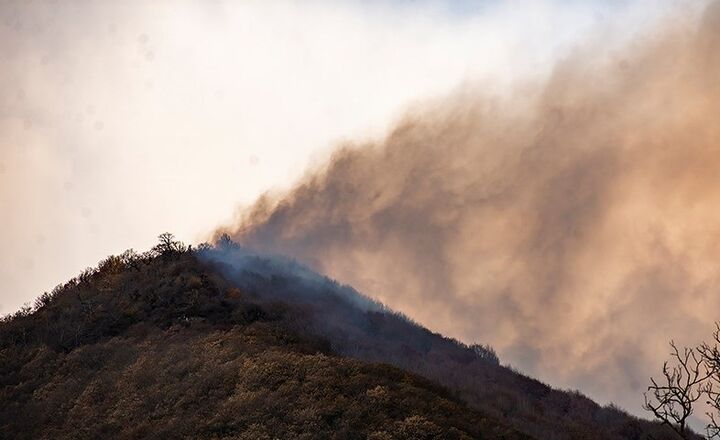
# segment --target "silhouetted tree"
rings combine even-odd
[[[218,248],[225,250],[230,250],[239,248],[239,245],[235,242],[232,239],[227,233],[223,233],[217,241],[217,244]]]
[[[704,388],[705,393],[708,399],[706,402],[711,409],[706,413],[709,419],[707,427],[707,433],[709,438],[720,438],[720,391],[720,358],[720,324],[716,323],[716,328],[713,334],[713,339],[711,343],[703,342],[697,349],[703,359],[706,370],[710,372]]]
[[[709,391],[707,380],[713,372],[707,369],[702,350],[693,348],[684,348],[681,352],[675,343],[670,341],[672,362],[671,366],[668,361],[664,362],[662,371],[663,377],[660,381],[650,377],[651,384],[644,396],[645,400],[644,408],[649,411],[664,424],[670,427],[683,439],[691,438],[691,433],[687,426],[688,419],[693,413],[695,403]]]
[[[204,243],[199,244],[196,248],[197,251],[203,253],[201,252],[206,252],[210,251],[213,247],[208,243],[204,242]]]
[[[184,252],[186,249],[185,245],[181,242],[177,240],[173,234],[168,232],[164,232],[158,236],[159,243],[152,249],[161,255],[165,255],[180,252]]]

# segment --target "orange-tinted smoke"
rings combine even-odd
[[[647,377],[656,372],[671,337],[690,344],[709,334],[720,315],[720,5],[714,2],[696,25],[678,19],[617,52],[596,43],[558,63],[547,83],[521,85],[513,95],[493,98],[479,90],[466,91],[414,110],[381,142],[340,147],[327,164],[280,197],[266,196],[240,215],[237,223],[224,229],[245,245],[292,256],[379,299],[433,329],[466,340],[493,344],[504,360],[557,385],[580,388],[601,400],[610,399],[638,411]]]

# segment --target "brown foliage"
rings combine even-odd
[[[364,439],[379,432],[391,439],[525,438],[517,432],[465,406],[444,389],[424,379],[389,366],[370,364],[333,355],[323,340],[291,331],[287,306],[260,303],[244,295],[217,274],[204,268],[192,253],[176,253],[171,256],[132,257],[133,264],[120,257],[109,257],[97,267],[38,301],[35,309],[22,312],[0,323],[0,432],[14,439],[54,438],[91,439],[97,438],[314,439]]]

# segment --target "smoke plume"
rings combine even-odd
[[[288,254],[380,300],[429,327],[465,341],[491,343],[504,361],[559,386],[577,387],[602,400],[610,399],[638,412],[647,377],[656,373],[670,337],[692,344],[710,333],[713,321],[720,319],[720,62],[720,2],[707,7],[699,22],[681,19],[668,22],[618,51],[594,42],[557,63],[548,81],[519,83],[512,93],[496,95],[480,84],[413,109],[382,141],[342,145],[322,168],[312,171],[287,194],[266,196],[240,214],[236,223],[221,230],[246,245],[266,251]]]

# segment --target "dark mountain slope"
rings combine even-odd
[[[169,242],[144,255],[129,253],[110,258],[36,301],[35,305],[0,321],[0,432],[14,438],[372,438],[376,439],[471,438],[608,439],[672,439],[670,432],[655,423],[639,420],[615,409],[601,407],[580,394],[558,391],[500,365],[491,347],[469,346],[433,333],[354,291],[285,258],[258,256],[225,239],[216,247],[190,251]]]
[[[434,333],[369,299],[348,286],[343,286],[318,274],[295,262],[278,256],[259,256],[224,238],[217,248],[205,250],[201,255],[245,292],[264,301],[281,301],[305,312],[296,316],[295,325],[305,334],[311,334],[329,341],[334,352],[370,362],[385,362],[434,380],[454,391],[471,406],[534,437],[544,439],[675,439],[674,434],[659,424],[636,418],[614,407],[602,407],[578,392],[559,391],[499,364],[498,358],[490,347],[480,345],[470,346]]]
[[[520,439],[526,437],[467,406],[438,384],[387,365],[367,363],[337,356],[324,339],[297,331],[303,312],[291,305],[262,299],[238,290],[220,275],[199,262],[196,253],[172,250],[156,254],[114,256],[37,301],[34,310],[26,309],[0,322],[0,432],[3,438],[56,438],[90,439],[94,438],[335,439]]]

